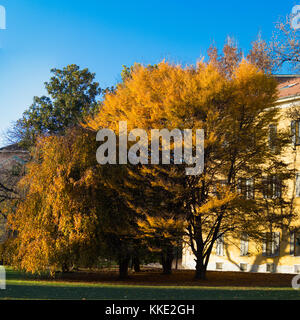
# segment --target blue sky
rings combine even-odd
[[[96,74],[101,87],[111,86],[119,82],[122,65],[132,65],[135,61],[146,64],[159,62],[164,58],[171,61],[186,64],[193,64],[200,56],[204,55],[212,40],[221,48],[228,34],[235,37],[241,47],[247,49],[260,30],[266,40],[270,39],[276,20],[291,13],[293,5],[300,4],[300,0],[263,0],[242,1],[238,0],[216,1],[186,0],[154,0],[148,1],[138,0],[116,1],[88,0],[0,0],[0,4],[7,9],[7,30],[0,30],[0,133],[7,129],[11,122],[17,120],[30,105],[33,97],[45,94],[43,83],[50,78],[50,69],[54,67],[59,68],[74,63],[82,67],[87,67]]]

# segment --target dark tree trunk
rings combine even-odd
[[[119,277],[120,279],[124,279],[128,277],[128,270],[130,259],[130,257],[128,256],[124,257],[121,257],[119,260]]]
[[[212,250],[217,238],[218,232],[219,232],[222,219],[219,219],[216,228],[215,226],[213,237],[211,242],[207,250],[205,252],[204,247],[205,247],[201,236],[201,230],[196,233],[196,244],[195,253],[194,251],[196,258],[196,266],[195,279],[204,280],[206,280],[207,268],[209,260]]]
[[[133,259],[132,264],[133,262],[133,267],[135,272],[139,272],[141,271],[140,266],[140,260],[138,256],[134,256]]]
[[[206,275],[207,267],[203,262],[202,258],[198,259],[196,261],[196,268],[195,279],[202,280],[206,280]]]
[[[175,270],[178,270],[179,258],[179,250],[180,250],[178,245],[177,244],[176,251],[176,259]]]
[[[204,280],[206,280],[207,268],[208,263],[210,255],[212,251],[213,246],[215,242],[214,240],[210,245],[208,249],[205,254],[205,258],[204,256],[203,258],[204,250],[202,245],[198,243],[197,245],[196,264],[196,268],[195,279]]]
[[[69,265],[68,267],[67,263],[63,263],[62,266],[62,273],[68,273],[69,271]]]
[[[171,274],[172,272],[172,263],[174,258],[173,247],[168,247],[162,252],[161,256],[161,260],[163,268],[163,274]]]

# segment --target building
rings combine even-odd
[[[0,242],[4,240],[5,236],[5,214],[3,214],[3,206],[5,206],[7,200],[11,196],[16,196],[8,190],[15,190],[16,185],[22,175],[24,171],[24,166],[29,159],[29,152],[21,148],[16,144],[14,144],[6,147],[0,148]]]
[[[17,145],[18,144],[15,144],[0,148],[0,172],[1,174],[1,170],[12,170],[16,166],[23,165],[28,161],[29,153],[28,151],[24,150]]]
[[[300,232],[289,232],[282,230],[274,230],[270,235],[269,239],[258,245],[257,242],[249,241],[247,234],[240,235],[240,239],[236,239],[229,235],[225,235],[217,240],[210,258],[207,270],[232,271],[257,272],[299,273],[300,273]],[[276,104],[280,111],[280,119],[278,127],[283,128],[290,128],[292,139],[289,149],[283,156],[283,160],[288,161],[298,174],[296,174],[296,181],[290,181],[288,188],[289,197],[294,197],[294,206],[300,209],[300,114],[298,119],[292,119],[286,116],[288,111],[296,110],[297,105],[300,111],[300,75],[281,75],[276,77],[278,81],[279,98]],[[189,247],[184,247],[182,257],[182,267],[186,269],[195,269],[195,262],[194,257]],[[270,130],[276,130],[280,128],[270,127]]]

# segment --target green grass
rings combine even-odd
[[[84,299],[101,300],[147,300],[228,300],[253,299],[300,300],[300,292],[290,288],[267,288],[225,287],[211,287],[163,286],[119,285],[95,283],[69,282],[63,281],[48,281],[34,280],[33,277],[7,268],[7,290],[0,290],[0,299],[31,299],[80,300]]]

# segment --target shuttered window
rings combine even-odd
[[[224,254],[224,235],[222,235],[218,237],[216,241],[216,255],[219,256],[223,256]]]
[[[300,125],[300,120],[293,120],[291,123],[291,128],[292,142],[295,146],[298,145],[300,145],[300,129],[299,131]]]
[[[300,197],[300,173],[297,173],[296,176],[296,197]]]
[[[263,244],[263,255],[266,256],[272,257],[273,256],[278,256],[280,252],[280,232],[273,232],[271,233],[269,232],[265,234],[265,240]]]
[[[295,256],[300,256],[300,233],[296,233],[295,236]]]
[[[295,256],[300,256],[300,233],[292,232],[290,234],[290,255]]]
[[[249,244],[248,235],[245,233],[243,233],[241,237],[241,253],[240,251],[241,256],[247,256],[248,254],[248,250]]]
[[[222,192],[223,187],[227,185],[227,181],[225,180],[219,180],[215,182],[213,186],[213,195],[216,196],[220,196]]]
[[[254,199],[254,184],[253,179],[249,178],[240,178],[238,182],[238,192],[246,199]]]
[[[269,147],[272,152],[275,152],[276,151],[276,147],[277,131],[277,126],[275,125],[270,125],[269,128]]]
[[[281,198],[282,192],[282,181],[275,175],[271,175],[263,179],[263,194],[264,198],[269,199]]]
[[[290,255],[295,255],[295,234],[296,233],[292,232],[290,234]]]

